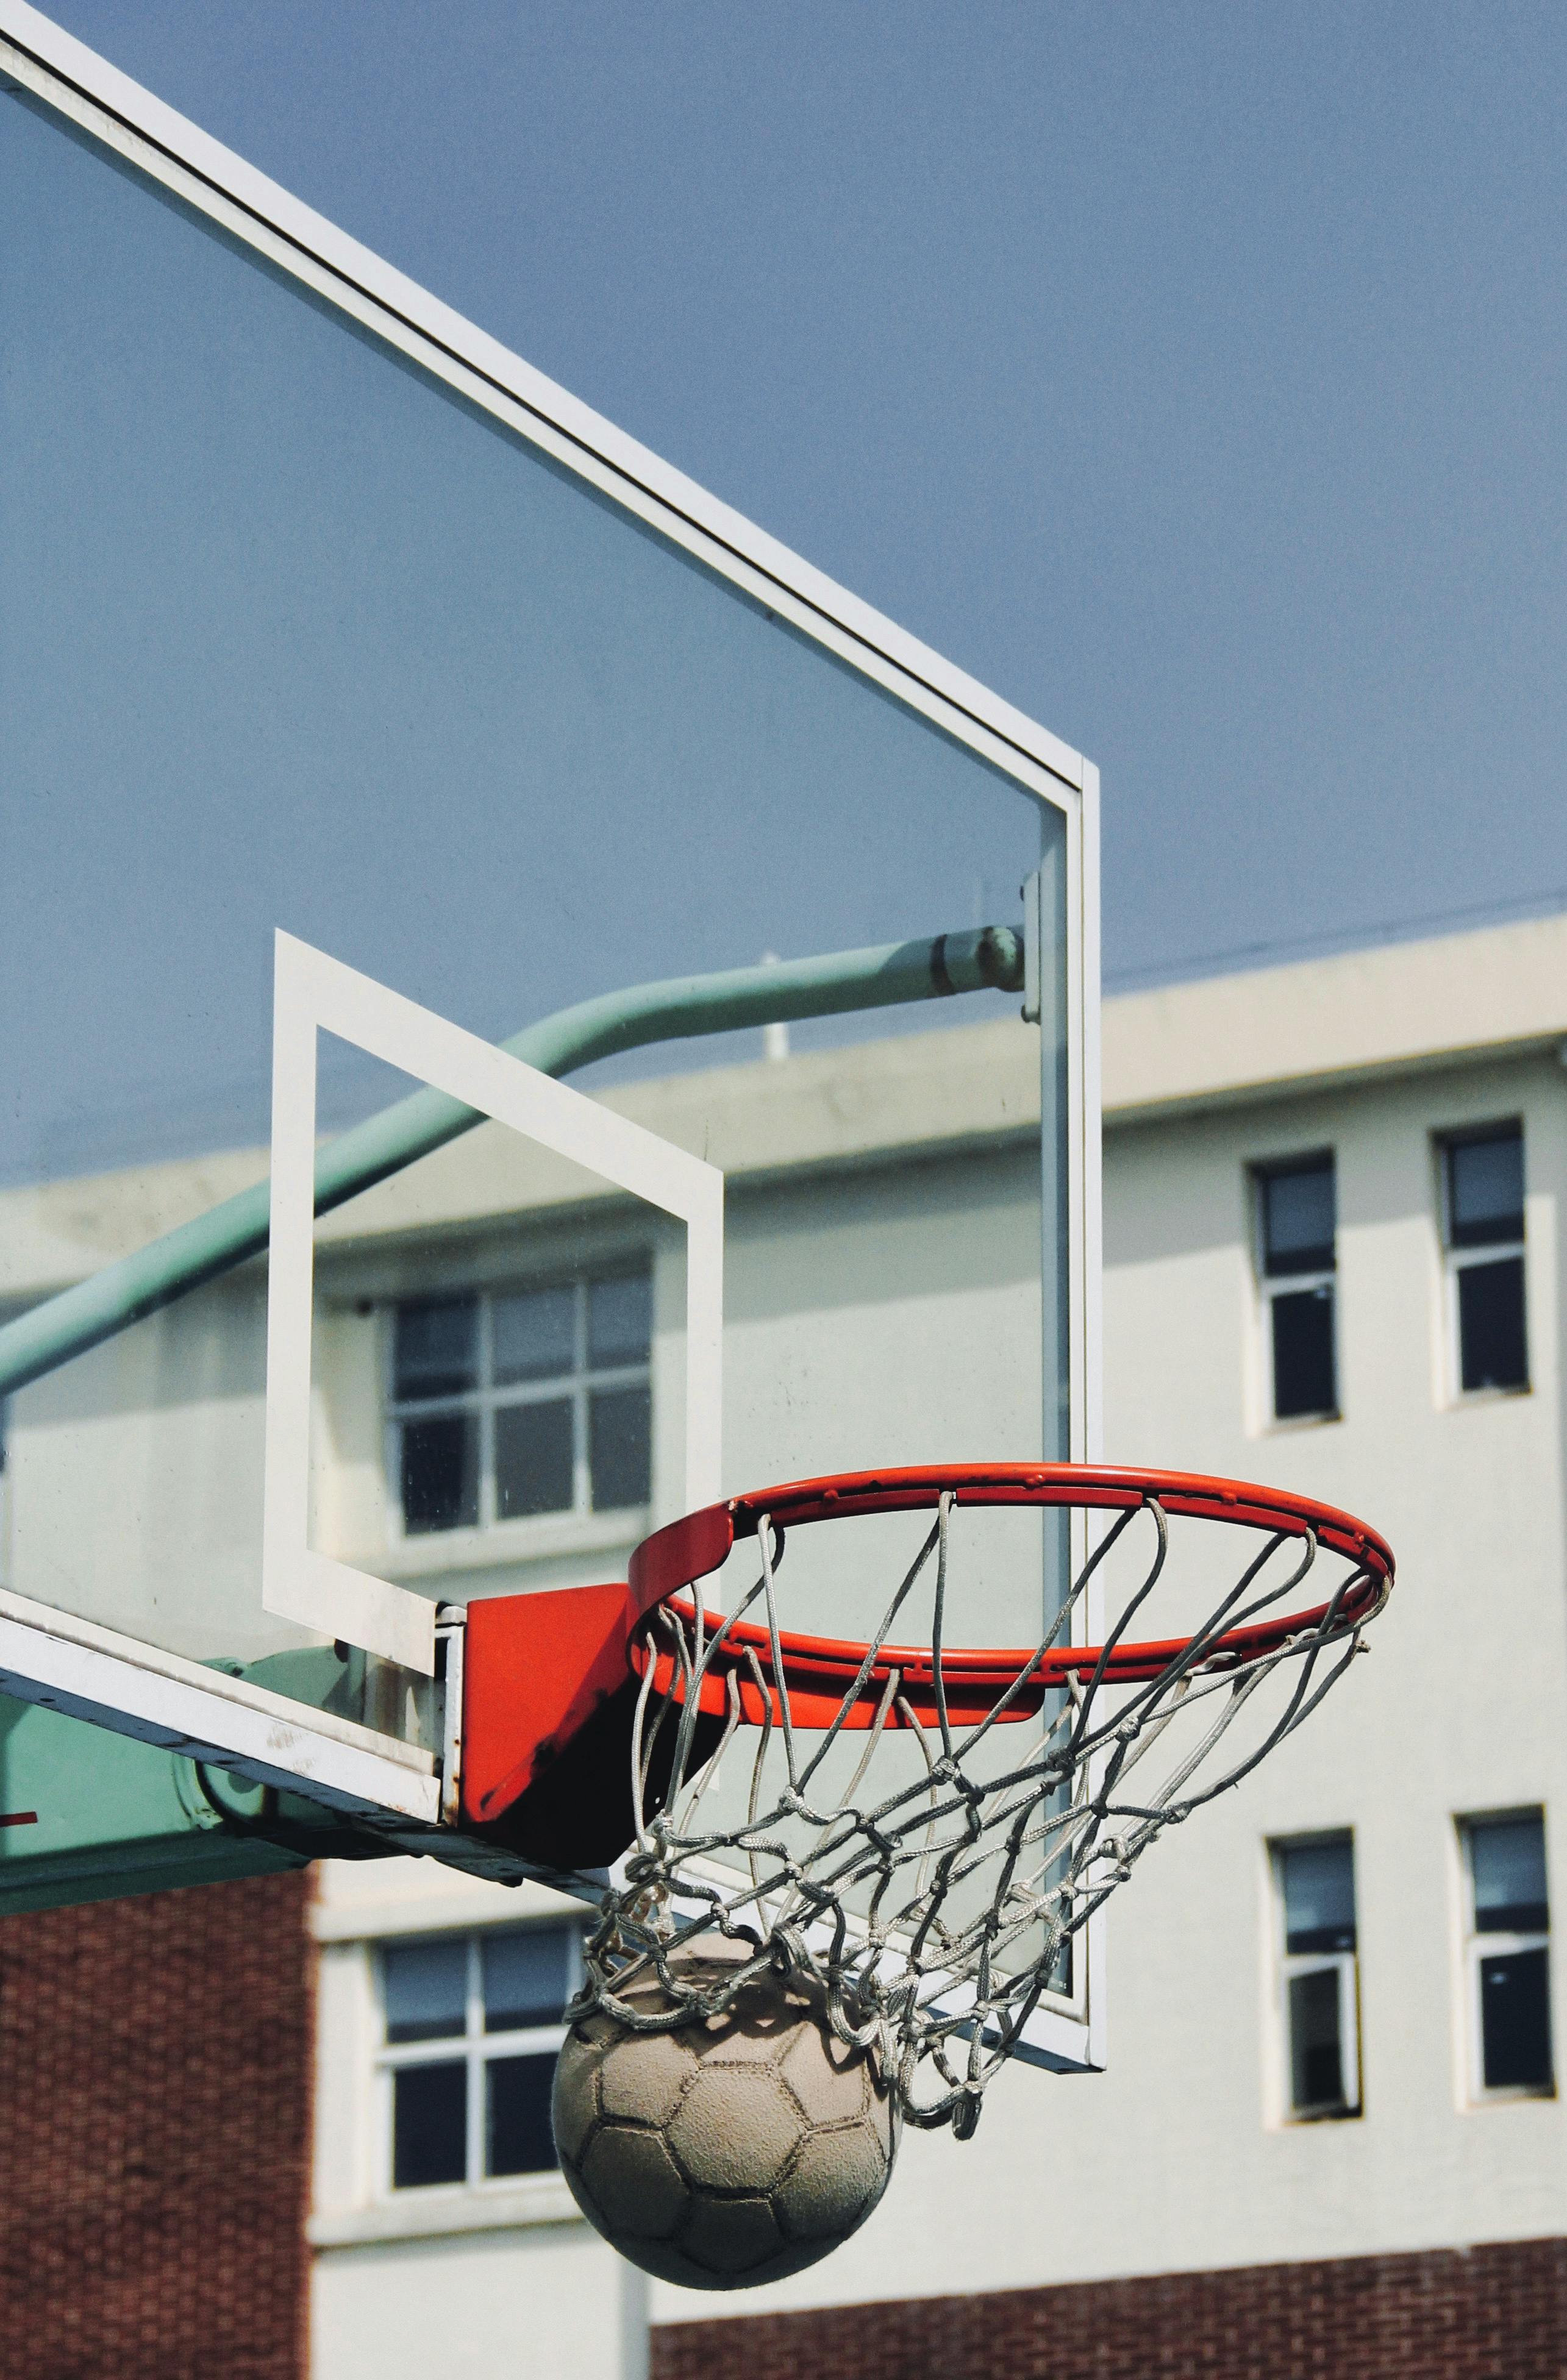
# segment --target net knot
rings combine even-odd
[[[978,2124],[982,2105],[979,2088],[968,2083],[964,2088],[952,2110],[951,2127],[956,2140],[966,2141],[973,2137]]]

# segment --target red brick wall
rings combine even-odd
[[[313,1961],[307,1931],[309,1876],[305,1871],[5,1919],[0,1928],[0,2358],[6,2380],[305,2380]]]
[[[652,2332],[651,2380],[1561,2380],[1567,2372],[1567,2241],[1556,2240],[1421,2253],[1270,2266],[660,2326]]]

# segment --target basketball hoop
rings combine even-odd
[[[971,2133],[989,2079],[1017,2048],[1039,2003],[1073,1997],[1073,1940],[1160,1833],[1234,1785],[1302,1723],[1343,1673],[1391,1588],[1394,1560],[1382,1538],[1349,1515],[1306,1498],[1225,1479],[1129,1468],[1005,1463],[862,1473],[784,1486],[697,1512],[647,1538],[632,1560],[626,1657],[637,1682],[631,1755],[636,1840],[590,1942],[577,2019],[598,2010],[633,2033],[716,2018],[762,1972],[798,1977],[818,1995],[839,2041],[871,2055],[910,2123]],[[990,1507],[1052,1508],[1085,1516],[1092,1543],[1044,1636],[1024,1650],[961,1649],[948,1643],[966,1515]],[[792,1533],[816,1523],[929,1511],[935,1519],[866,1642],[815,1636],[782,1626],[780,1565]],[[1147,1608],[1184,1568],[1171,1548],[1197,1526],[1244,1531],[1245,1544],[1197,1626],[1145,1634]],[[706,1609],[700,1585],[739,1542],[756,1539],[759,1574],[728,1617]],[[746,1745],[743,1810],[719,1784],[739,1743]],[[739,1945],[746,1956],[703,1960],[704,1939]],[[1324,1561],[1334,1566],[1316,1601],[1302,1593]]]

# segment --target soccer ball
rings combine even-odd
[[[896,2104],[866,2055],[837,2041],[827,2022],[819,1986],[768,1972],[747,1983],[716,2018],[694,2018],[667,2032],[636,2033],[600,2010],[573,2027],[559,2056],[552,2114],[562,2169],[583,2214],[619,2252],[657,2277],[704,2290],[749,2287],[786,2277],[820,2260],[857,2229],[881,2200],[891,2172],[900,2130]],[[683,1984],[708,1990],[748,1947],[705,1940],[669,1961]],[[651,1973],[621,1996],[652,2014],[673,2004]]]

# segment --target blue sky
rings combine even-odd
[[[496,0],[224,0],[55,1],[61,23],[625,427],[1099,760],[1105,776],[1107,969],[1112,983],[1204,969],[1261,948],[1301,948],[1567,898],[1562,624],[1563,105],[1567,18],[1547,6],[1003,5],[514,6]],[[519,1013],[465,1018],[500,1030],[553,1001],[520,995]]]

